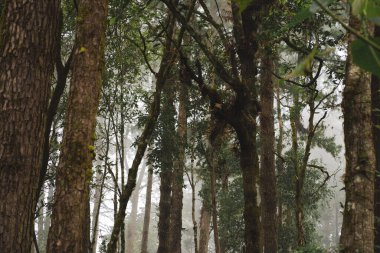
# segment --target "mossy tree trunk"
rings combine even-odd
[[[375,169],[375,154],[372,136],[371,111],[371,83],[370,74],[353,64],[351,51],[349,48],[346,63],[346,69],[345,84],[342,103],[344,122],[344,132],[346,167],[344,180],[346,193],[345,205],[340,243],[340,252],[351,252],[374,253],[374,191]],[[349,24],[353,29],[360,30],[360,21],[351,14]],[[351,34],[348,40],[349,47],[355,39],[355,36]]]
[[[264,253],[277,253],[277,202],[276,181],[274,148],[275,142],[274,119],[273,111],[274,97],[274,90],[272,73],[274,70],[274,65],[273,60],[266,54],[262,59],[262,64],[263,70],[261,74],[260,94],[261,100],[260,129],[260,139],[262,144],[261,153],[260,180],[260,190],[262,203],[261,208],[263,232],[263,237]]]
[[[88,232],[89,204],[89,187],[92,177],[92,161],[94,157],[94,138],[96,122],[96,117],[100,95],[102,72],[104,64],[104,55],[106,24],[108,5],[108,0],[81,0],[79,6],[76,31],[76,48],[74,53],[67,114],[66,116],[62,148],[56,178],[56,187],[52,212],[51,227],[49,231],[47,253],[54,253],[67,252],[78,253],[87,252],[89,248]]]
[[[373,135],[373,140],[375,149],[376,163],[375,189],[375,252],[380,250],[380,127],[379,129],[380,123],[380,79],[378,76],[372,75],[371,86],[372,108]],[[380,26],[375,26],[374,37],[380,37]]]

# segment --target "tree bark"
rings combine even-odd
[[[153,182],[153,170],[152,166],[149,166],[148,173],[146,196],[145,208],[144,219],[142,237],[141,249],[141,253],[148,253],[148,248],[149,228],[150,221],[151,203],[151,197]]]
[[[380,175],[380,127],[379,129],[380,123],[380,111],[379,113],[380,105],[380,78],[375,75],[372,75],[371,86],[372,108],[373,137],[374,147],[375,147],[376,165],[375,188],[375,252],[380,250]],[[375,26],[374,37],[380,37],[380,26]]]
[[[51,78],[53,74],[54,56],[51,52],[55,52],[58,21],[59,0],[45,1],[37,0],[29,1],[5,1],[0,24],[0,140],[0,250],[7,253],[20,252],[30,252],[34,227],[34,214],[38,199],[37,194],[38,181],[42,158],[44,129],[46,124],[47,110],[50,91]]]
[[[67,113],[60,159],[56,179],[56,188],[52,213],[52,223],[49,231],[47,253],[70,252],[74,253],[87,252],[89,248],[88,241],[88,219],[89,185],[92,175],[92,161],[94,157],[94,137],[96,122],[96,117],[100,94],[102,71],[104,64],[104,55],[106,24],[108,5],[107,0],[82,0],[79,5],[76,33],[76,47],[73,58],[72,73]]]
[[[340,243],[340,252],[351,252],[374,253],[374,191],[375,169],[375,151],[374,151],[371,120],[371,99],[370,74],[361,69],[352,63],[352,55],[349,48],[346,63],[346,73],[342,104],[344,121],[344,133],[346,166],[345,179],[344,178],[346,194],[345,207],[343,217],[343,222]],[[350,16],[349,25],[355,29],[359,30],[361,26],[359,20],[351,14]],[[348,40],[349,47],[356,37],[350,33]]]
[[[273,60],[266,54],[262,59],[262,64],[263,70],[261,74],[261,84],[260,91],[261,103],[260,126],[261,144],[262,142],[261,153],[260,184],[262,225],[263,229],[263,237],[264,253],[277,253],[277,202],[276,179],[275,167],[274,146],[275,142],[274,119],[273,111],[274,95],[274,89],[272,75],[274,68]]]

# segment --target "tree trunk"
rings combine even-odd
[[[192,193],[191,191],[192,198],[191,213],[193,225],[193,234],[194,248],[194,252],[197,253],[198,253],[198,247],[197,243],[198,241],[197,236],[198,238],[197,225],[195,215],[195,190],[196,192],[195,186],[194,175],[194,171],[193,166],[191,166],[189,182],[190,182]],[[193,165],[193,161],[192,159],[192,163]]]
[[[110,140],[110,134],[109,136],[110,130],[110,119],[107,123],[105,119],[106,143],[104,163],[103,173],[98,172],[97,175],[96,182],[96,186],[94,198],[94,207],[92,221],[92,237],[90,242],[90,246],[89,253],[96,253],[97,249],[98,232],[99,222],[100,209],[102,201],[103,195],[103,190],[108,167],[108,159]]]
[[[7,253],[20,252],[30,252],[31,248],[34,228],[34,214],[38,199],[37,190],[44,142],[43,141],[44,130],[46,123],[47,109],[54,63],[54,54],[56,47],[56,36],[58,28],[58,12],[60,4],[60,0],[45,1],[37,0],[29,1],[5,1],[0,24],[0,146],[0,250]]]
[[[203,200],[202,206],[201,209],[201,214],[199,228],[199,242],[198,253],[208,253],[208,246],[210,234],[210,228],[211,214],[209,205],[207,200]]]
[[[178,141],[178,149],[177,158],[174,164],[172,188],[171,206],[170,229],[170,253],[181,253],[182,216],[183,200],[183,185],[184,181],[183,178],[185,163],[185,155],[187,140],[187,108],[188,90],[187,85],[192,82],[186,74],[186,72],[181,70],[180,79],[181,82],[179,88],[179,100],[178,127],[177,131]]]
[[[149,228],[150,221],[151,203],[151,197],[153,181],[153,170],[152,166],[149,165],[148,174],[147,184],[146,195],[145,209],[144,218],[143,229],[142,236],[141,253],[148,253],[148,248]]]
[[[237,135],[240,143],[240,164],[243,174],[244,207],[245,237],[245,252],[257,253],[262,252],[261,246],[260,221],[260,210],[257,203],[257,190],[258,180],[256,175],[258,168],[257,146],[256,139],[256,119],[249,115],[242,115],[243,120],[237,131]]]
[[[352,55],[349,48],[346,64],[346,70],[345,85],[342,104],[344,121],[345,153],[346,161],[345,184],[346,196],[345,205],[340,243],[341,252],[351,252],[374,253],[374,191],[375,169],[375,154],[372,136],[371,113],[371,99],[370,74],[365,72],[352,62]],[[361,26],[360,21],[352,15],[350,15],[349,25],[355,29],[359,30]],[[356,36],[349,34],[348,45],[350,46]]]
[[[274,68],[273,60],[267,55],[262,58],[262,64],[263,70],[261,74],[261,84],[260,91],[261,103],[260,126],[261,141],[262,145],[261,150],[260,186],[261,200],[261,207],[263,234],[264,253],[277,253],[277,204],[276,181],[275,167],[274,146],[275,142],[274,119],[273,111],[274,95],[274,91],[272,75]]]
[[[221,249],[219,237],[218,218],[217,208],[216,191],[216,177],[215,172],[216,168],[218,165],[218,160],[216,152],[219,150],[219,146],[214,143],[213,143],[211,147],[211,158],[210,177],[211,195],[212,217],[213,229],[214,239],[215,249],[215,253],[221,253]]]
[[[51,253],[70,252],[74,253],[87,252],[89,247],[87,235],[88,229],[88,219],[89,185],[92,175],[92,160],[94,156],[94,137],[97,111],[101,86],[101,79],[104,62],[104,54],[106,23],[108,4],[107,0],[81,0],[79,7],[76,35],[76,47],[73,60],[70,91],[61,154],[56,179],[56,187],[52,215],[52,224],[49,232],[47,252]]]
[[[291,159],[294,171],[296,176],[295,179],[295,220],[297,232],[297,245],[301,247],[305,245],[306,241],[305,240],[304,217],[303,208],[302,194],[303,188],[303,179],[300,174],[301,168],[299,163],[298,148],[298,133],[297,126],[300,121],[300,109],[299,96],[296,91],[293,95],[293,106],[291,109],[290,116],[291,136],[292,144]]]
[[[143,166],[140,170],[136,185],[136,189],[134,191],[132,195],[131,202],[131,213],[129,217],[129,220],[127,224],[126,235],[126,253],[135,253],[136,230],[137,216],[139,199],[139,195],[142,182],[144,175],[146,165],[143,165]]]
[[[276,166],[277,174],[283,173],[283,169],[284,169],[282,157],[283,143],[284,129],[283,124],[283,120],[281,106],[280,89],[279,82],[277,82],[276,89],[276,109],[279,133],[276,148],[276,155],[277,153]],[[277,219],[278,231],[282,231],[281,230],[283,219],[283,206],[282,202],[281,191],[279,191],[278,194],[278,217]]]
[[[380,115],[379,111],[380,107],[380,79],[377,75],[372,75],[371,86],[372,108],[373,137],[374,147],[375,147],[376,165],[375,188],[375,252],[380,250],[380,175],[380,127],[379,129],[380,123]],[[375,26],[374,37],[380,37],[380,26]]]
[[[157,253],[166,253],[170,252],[170,229],[171,201],[173,168],[174,150],[173,151],[174,146],[175,121],[174,95],[172,89],[167,89],[166,96],[163,107],[161,120],[162,128],[161,138],[160,163],[160,193],[159,210],[158,233],[159,243]]]

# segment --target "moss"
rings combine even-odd
[[[95,149],[95,147],[91,145],[89,145],[88,148],[89,151],[93,152]]]
[[[93,176],[94,172],[92,168],[92,164],[90,163],[86,170],[85,174],[86,184],[90,184],[92,181]]]

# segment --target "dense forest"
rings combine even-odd
[[[242,252],[247,253],[305,252],[380,253],[380,0],[136,0],[0,0],[0,253],[208,253]]]

